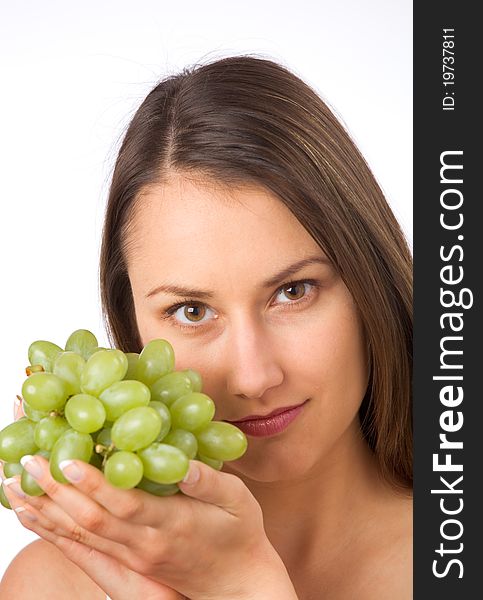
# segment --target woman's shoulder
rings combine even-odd
[[[18,553],[8,567],[0,583],[0,597],[4,600],[31,600],[63,600],[67,597],[73,600],[88,598],[94,600],[105,600],[106,596],[98,586],[76,565],[66,558],[56,546],[44,540],[40,539],[29,544]]]

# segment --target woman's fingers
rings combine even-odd
[[[101,471],[93,466],[79,460],[65,461],[69,463],[63,470],[64,476],[71,481],[72,485],[60,484],[51,477],[47,459],[38,455],[22,458],[22,464],[35,478],[42,489],[83,527],[93,531],[95,526],[97,533],[121,543],[131,542],[135,533],[142,544],[139,527],[157,525],[169,522],[178,517],[182,503],[189,499],[172,496],[161,498],[138,489],[123,490],[115,487],[108,482]],[[106,514],[110,519],[101,519]],[[40,472],[35,474],[38,467]],[[89,500],[90,504],[85,503]]]
[[[248,508],[251,514],[258,504],[255,499],[240,478],[235,475],[218,471],[199,461],[190,460],[190,468],[184,482],[178,484],[183,493],[189,496],[220,507],[229,513],[238,516],[245,514]]]
[[[54,480],[50,473],[48,461],[43,457],[36,455],[22,458],[22,463],[25,469],[31,474],[46,493],[63,507],[75,518],[78,514],[78,503],[87,497],[96,503],[99,507],[104,507],[110,514],[123,520],[128,520],[132,522],[142,522],[142,516],[144,512],[144,500],[147,495],[138,490],[122,490],[110,484],[105,478],[102,472],[93,466],[78,460],[66,461],[67,465],[62,469],[64,475],[73,485],[61,484]]]
[[[99,470],[81,461],[74,461],[83,471],[84,477],[76,483],[81,489],[77,489],[73,485],[61,484],[51,477],[47,460],[41,456],[37,455],[31,457],[22,457],[22,464],[34,478],[47,495],[28,498],[28,503],[60,526],[67,529],[65,537],[83,544],[110,556],[132,570],[143,574],[150,565],[145,556],[147,539],[152,541],[155,536],[157,547],[162,536],[160,532],[148,525],[132,522],[134,516],[143,506],[142,502],[126,503],[124,496],[135,490],[120,490],[110,485]],[[136,490],[147,497],[154,514],[153,504],[157,505],[156,521],[160,521],[159,513],[163,514],[162,507],[169,498],[161,499]],[[116,517],[90,497],[90,493],[97,499],[102,499],[105,505],[112,505],[113,510],[119,510],[119,505],[124,504],[125,520]],[[71,517],[71,521],[68,525],[58,520],[52,505],[53,503]]]
[[[180,600],[182,596],[170,588],[147,578],[130,569],[113,557],[104,553],[100,550],[86,545],[70,538],[69,534],[72,524],[72,519],[58,506],[51,500],[47,500],[41,512],[27,502],[30,497],[23,499],[18,495],[19,478],[12,478],[10,485],[4,486],[10,503],[22,525],[54,545],[70,560],[80,568],[102,589],[114,600],[130,600],[134,598],[165,600]],[[99,538],[100,543],[108,541]],[[17,494],[12,490],[17,489]]]
[[[33,506],[28,503],[28,500],[32,498],[24,493],[20,485],[20,477],[16,476],[5,480],[1,483],[11,507],[22,524],[29,529],[33,530],[39,526],[47,530],[53,535],[62,535],[64,532],[61,520],[57,519],[53,522],[51,521]],[[65,518],[70,519],[65,513]]]
[[[23,525],[30,529],[34,530],[39,526],[55,535],[62,536],[76,541],[85,542],[92,547],[102,552],[113,552],[115,547],[117,556],[123,556],[127,560],[129,552],[125,546],[99,536],[92,532],[84,530],[59,506],[46,496],[34,497],[25,495],[20,486],[20,477],[17,476],[6,480],[4,487],[7,497],[12,508]]]
[[[161,585],[138,574],[124,566],[115,559],[83,544],[53,533],[49,527],[44,527],[38,522],[26,526],[42,538],[56,546],[62,554],[83,571],[113,600],[131,600],[135,598],[142,598],[148,600],[180,600],[182,596],[170,588]]]
[[[50,498],[73,519],[75,530],[71,532],[71,536],[78,541],[91,544],[91,541],[86,534],[90,532],[119,544],[132,544],[135,534],[139,535],[139,527],[127,522],[122,521],[101,506],[93,499],[70,485],[60,483],[53,479],[50,473],[48,461],[42,457],[37,455],[26,461],[22,459],[24,468],[35,478],[38,484],[46,493],[48,497],[42,496],[29,498],[30,503],[42,512]],[[107,488],[113,488],[104,478],[101,472],[89,465],[85,465],[89,468],[89,478],[94,474],[96,480],[86,485],[92,488],[103,485]],[[105,493],[110,494],[111,490],[107,489]],[[120,493],[114,487],[114,492]]]
[[[53,501],[44,497],[41,511],[33,505],[34,500],[28,497],[24,504],[20,506],[20,513],[18,508],[14,508],[20,521],[25,525],[24,519],[31,521],[37,527],[37,522],[43,528],[56,535],[75,541],[82,543],[101,552],[115,556],[123,562],[129,561],[130,555],[130,551],[126,546],[100,536],[93,532],[86,530],[81,527],[61,508]],[[22,507],[26,509],[23,512]]]

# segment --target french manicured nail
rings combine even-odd
[[[200,471],[197,465],[193,463],[190,463],[190,466],[188,471],[182,481],[183,483],[192,484],[196,483],[199,480],[200,476]]]
[[[42,476],[43,470],[41,466],[35,459],[32,455],[24,455],[20,460],[20,462],[24,468],[34,479],[38,479]]]
[[[71,460],[64,460],[59,463],[59,467],[66,478],[70,481],[76,483],[82,480],[83,476],[81,469],[77,466],[75,462]]]
[[[30,520],[31,521],[36,521],[37,519],[30,511],[26,510],[24,506],[19,506],[14,509],[17,514],[22,514],[22,516]]]
[[[24,499],[27,497],[23,491],[22,490],[17,480],[13,477],[9,478],[8,478],[3,481],[3,485],[13,492],[19,497]]]

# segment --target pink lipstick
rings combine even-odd
[[[302,404],[290,407],[281,408],[274,411],[268,415],[263,416],[259,415],[251,415],[239,421],[228,421],[237,427],[246,434],[256,437],[265,437],[277,434],[285,430],[296,418],[302,411],[308,400],[305,400]]]

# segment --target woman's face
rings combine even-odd
[[[252,480],[268,482],[298,478],[327,461],[357,434],[358,428],[358,410],[367,386],[367,359],[361,323],[352,296],[317,244],[281,201],[264,189],[252,186],[226,191],[211,185],[201,185],[179,178],[164,186],[146,190],[139,203],[128,237],[127,261],[139,331],[143,345],[156,338],[168,339],[174,348],[176,360],[175,369],[194,368],[202,374],[204,391],[216,402],[215,420],[239,420],[249,415],[266,415],[277,409],[306,403],[294,421],[280,433],[263,437],[248,436],[248,448],[244,457],[229,463],[229,469]],[[310,262],[286,275],[280,274],[307,258]]]

